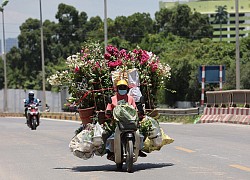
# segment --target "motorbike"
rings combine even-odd
[[[27,107],[27,111],[26,115],[28,128],[29,126],[31,129],[32,130],[37,130],[35,129],[39,126],[40,120],[40,111],[38,107],[39,105],[39,103],[30,103],[32,104],[28,104]],[[39,99],[38,102],[40,102]]]
[[[140,144],[140,136],[139,131],[136,126],[129,124],[131,125],[125,125],[128,127],[123,127],[122,123],[118,123],[118,127],[116,127],[114,135],[114,150],[115,160],[116,166],[118,170],[122,169],[123,163],[127,164],[126,165],[126,168],[129,173],[133,172],[133,163],[136,162],[139,154]]]
[[[142,147],[143,140],[143,136],[139,134],[139,119],[136,110],[134,110],[134,114],[132,115],[131,116],[121,111],[123,111],[120,107],[119,105],[114,108],[113,112],[113,116],[116,121],[116,126],[114,134],[106,141],[112,145],[108,146],[111,147],[110,151],[114,153],[114,158],[113,160],[116,164],[117,170],[121,170],[123,166],[123,164],[126,164],[126,168],[127,172],[132,173],[133,171],[133,165],[137,160],[139,155],[139,151]],[[121,116],[118,115],[120,112]]]

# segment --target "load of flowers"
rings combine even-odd
[[[140,86],[140,90],[146,101],[146,108],[150,109],[154,109],[157,102],[157,91],[160,87],[164,87],[164,79],[170,79],[170,66],[160,62],[159,57],[152,53],[138,47],[131,51],[128,51],[124,49],[119,50],[118,48],[111,45],[107,46],[104,54],[104,50],[100,44],[96,42],[85,42],[80,52],[68,57],[66,61],[67,65],[67,69],[54,74],[47,79],[50,84],[54,86],[67,86],[69,93],[75,101],[72,103],[78,108],[84,108],[95,107],[96,110],[105,110],[107,103],[107,97],[113,95],[114,89],[112,78],[112,72],[119,70],[119,72],[125,72],[131,69],[137,69],[139,73]]]

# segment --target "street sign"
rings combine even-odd
[[[212,65],[210,66],[205,66],[205,83],[220,83],[220,65]],[[224,84],[225,80],[225,66],[222,66],[222,81]],[[202,80],[202,66],[200,66],[199,69],[199,81],[201,84]]]

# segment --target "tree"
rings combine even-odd
[[[91,17],[87,23],[86,24],[86,31],[87,29],[86,38],[87,40],[98,41],[102,42],[103,40],[104,42],[104,24],[101,18],[99,17],[101,16],[94,16],[96,17]]]
[[[190,34],[189,36],[191,40],[195,40],[204,38],[212,38],[213,36],[213,28],[209,23],[209,17],[200,13],[196,12],[194,12],[191,16],[189,24],[191,31],[190,29]]]
[[[211,38],[213,33],[213,31],[212,27],[209,23],[209,21],[208,17],[197,12],[192,13],[190,8],[188,5],[184,4],[176,4],[178,5],[171,9],[162,9],[159,11],[155,13],[156,27],[158,28],[158,32],[163,32],[166,36],[170,33],[171,33],[178,36],[183,37],[194,40],[197,39],[207,38]]]
[[[154,22],[151,17],[149,13],[135,13],[127,17],[123,16],[120,16],[116,17],[114,21],[110,21],[108,25],[109,34],[109,38],[111,38],[118,37],[125,40],[130,43],[131,46],[134,47],[141,42],[141,41],[146,35],[154,32]]]
[[[217,10],[216,11],[214,22],[215,23],[220,25],[220,41],[222,41],[222,24],[226,23],[228,18],[228,16],[227,18],[228,12],[225,10],[227,10],[227,6],[225,5],[223,6],[218,6]]]
[[[56,14],[56,19],[58,19],[58,22],[56,30],[56,35],[58,38],[58,43],[62,45],[61,48],[62,46],[63,57],[66,58],[71,55],[75,53],[79,50],[80,46],[81,43],[86,40],[87,26],[86,28],[87,18],[87,14],[84,12],[80,13],[72,6],[61,3],[61,4],[58,5],[58,11]]]
[[[138,44],[141,41],[144,36],[150,33],[153,33],[153,21],[151,18],[149,13],[134,13],[133,15],[129,16],[128,15],[126,27],[127,26],[126,30],[126,34],[125,38],[126,40],[132,42],[130,43],[134,43]]]

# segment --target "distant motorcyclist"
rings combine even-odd
[[[26,98],[24,102],[25,112],[25,116],[28,122],[27,112],[28,108],[29,105],[34,103],[38,105],[39,105],[40,102],[38,101],[40,100],[34,97],[34,92],[33,91],[29,91],[28,96],[27,100]]]

